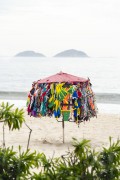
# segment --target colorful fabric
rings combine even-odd
[[[91,83],[78,83],[77,82],[70,84],[62,83],[38,84],[35,90],[33,87],[28,96],[26,106],[27,104],[27,110],[29,115],[34,117],[49,116],[51,117],[54,114],[55,118],[59,118],[64,115],[60,111],[66,112],[70,112],[65,114],[71,114],[71,116],[76,119],[74,120],[81,119],[85,120],[84,119],[96,116],[97,112],[97,108],[95,104],[95,97],[91,87]]]

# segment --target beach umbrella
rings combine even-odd
[[[60,72],[56,74],[43,79],[39,80],[38,81],[39,84],[44,83],[54,83],[58,82],[59,83],[66,82],[70,83],[77,82],[87,82],[88,80],[84,78],[79,77],[66,73],[65,73],[61,71],[62,72]]]
[[[87,79],[80,77],[75,76],[67,73],[65,73],[61,71],[62,72],[60,72],[56,74],[40,80],[39,79],[38,84],[49,83],[61,83],[65,82],[70,83],[75,83],[75,82],[79,83],[83,83],[89,81]],[[64,142],[64,126],[65,128],[64,123],[64,118],[62,118],[62,122],[63,134],[63,144]],[[65,116],[65,113],[64,114]]]
[[[74,86],[80,87],[78,86],[80,85],[84,85],[85,83],[86,87],[89,83],[90,85],[90,81],[91,80],[87,79],[62,72],[59,72],[59,73],[52,75],[43,79],[41,79],[37,81],[37,85],[43,90],[43,92],[40,98],[40,99],[44,100],[43,99],[47,93],[47,87],[50,87],[51,85],[55,85],[53,89],[56,88],[55,91],[51,89],[52,94],[54,91],[55,99],[51,102],[54,102],[48,105],[45,101],[44,106],[42,103],[41,107],[43,111],[43,117],[44,115],[45,106],[50,108],[53,107],[53,104],[57,103],[56,107],[57,106],[58,108],[58,104],[61,104],[66,105],[63,102],[67,96],[67,95],[71,94],[73,99],[73,95],[74,96],[76,100],[76,93],[75,89],[73,93]],[[61,110],[62,114],[62,119],[63,137],[63,144],[64,142],[64,129],[65,125],[64,122],[67,118],[68,121],[68,117],[70,114],[71,109],[68,108],[67,110]],[[67,93],[63,87],[64,85],[61,84],[68,84],[69,87],[69,84],[71,88],[67,89]],[[78,105],[75,105],[76,101],[74,104],[74,114],[78,112],[77,111]],[[58,116],[59,112],[57,111],[53,111],[58,113],[57,114]],[[59,93],[58,94],[57,89],[59,89]],[[86,98],[86,96],[84,93],[84,97]],[[67,105],[67,106],[71,105],[72,107],[72,104]],[[49,97],[51,99],[52,97],[53,96]],[[92,107],[92,102],[90,102],[91,104]],[[58,117],[55,115],[54,113],[55,117]],[[85,108],[87,108],[86,106]]]
[[[61,71],[62,72],[60,72],[56,74],[40,80],[39,79],[38,84],[47,83],[61,83],[65,82],[69,83],[73,83],[78,82],[76,83],[80,82],[79,83],[83,82],[81,83],[85,82],[89,81],[88,80],[84,78],[75,76],[67,73],[65,73]],[[62,122],[63,134],[63,144],[64,142],[64,118],[62,118]]]

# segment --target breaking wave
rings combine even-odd
[[[116,104],[120,104],[120,94],[114,93],[95,93],[96,101],[98,103],[107,103]],[[29,93],[25,92],[14,92],[10,91],[12,92],[4,91],[0,91],[0,99],[7,100],[5,99],[14,100],[26,100],[27,98],[27,94]]]

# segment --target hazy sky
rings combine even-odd
[[[120,0],[0,0],[0,56],[8,55],[7,56],[15,55],[17,52],[27,50],[32,50],[43,53],[48,56],[52,56],[61,51],[70,48],[84,51],[90,56],[96,57],[97,56],[101,57],[106,56],[120,56]]]

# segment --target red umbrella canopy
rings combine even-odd
[[[67,82],[71,82],[69,83],[78,82],[87,82],[88,80],[84,78],[79,77],[69,74],[62,72],[56,74],[43,79],[39,80],[38,81],[39,84],[46,83],[51,83],[60,82],[58,83]]]

